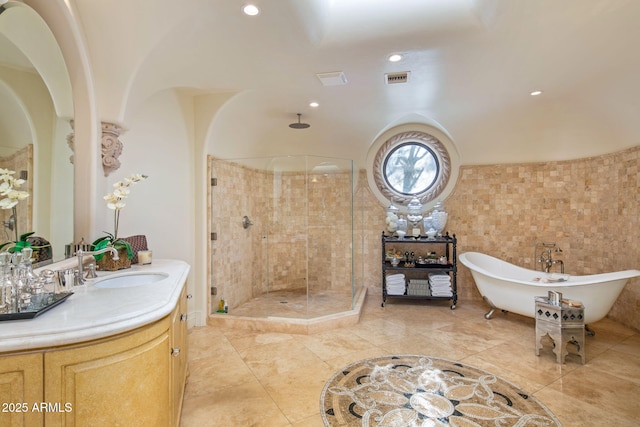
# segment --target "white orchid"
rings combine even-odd
[[[118,211],[125,207],[126,205],[123,199],[126,199],[130,193],[130,187],[140,181],[147,179],[148,175],[138,174],[133,174],[113,184],[114,190],[113,192],[104,196],[104,200],[107,201],[107,208]]]
[[[17,211],[17,206],[20,201],[29,197],[29,193],[18,189],[21,186],[26,182],[24,179],[16,178],[14,176],[16,172],[5,168],[0,168],[0,197],[4,197],[0,201],[0,209],[12,209],[14,213],[12,213],[14,224],[13,228],[15,232],[15,241],[16,245],[13,249],[18,248],[17,244],[24,242],[23,237],[33,234],[33,232],[25,234],[20,237],[20,243],[18,236],[18,226],[17,222],[18,218]]]
[[[10,209],[16,206],[18,202],[29,197],[29,193],[25,191],[16,190],[27,181],[23,179],[18,179],[14,178],[15,171],[2,168],[0,168],[0,196],[6,196],[0,202],[0,209]]]
[[[120,212],[126,205],[124,200],[130,195],[130,187],[139,182],[148,178],[148,175],[138,174],[133,174],[113,184],[114,191],[108,194],[103,197],[106,202],[109,209],[114,210],[114,234],[106,233],[107,237],[102,237],[96,240],[93,244],[95,250],[101,249],[107,246],[112,246],[118,249],[121,247],[127,249],[129,259],[133,258],[133,253],[130,244],[118,238],[118,232]],[[99,260],[103,255],[96,255],[96,260]]]

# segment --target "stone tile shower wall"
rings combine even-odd
[[[209,176],[217,178],[217,185],[211,187],[211,195],[208,208],[211,231],[217,234],[217,240],[210,241],[211,263],[209,285],[217,288],[217,295],[210,296],[211,310],[215,311],[221,298],[228,300],[231,308],[261,293],[265,287],[263,271],[266,265],[264,255],[261,248],[264,244],[260,231],[263,227],[263,220],[258,216],[252,216],[253,213],[265,211],[267,206],[266,191],[267,193],[265,173],[233,163],[209,158]],[[245,230],[242,226],[242,218],[248,214],[254,225]]]
[[[349,296],[351,292],[352,264],[351,253],[352,227],[351,172],[307,175],[303,172],[278,172],[260,171],[234,163],[210,158],[210,171],[219,184],[211,189],[210,210],[212,231],[217,232],[218,240],[211,242],[211,272],[210,283],[217,288],[218,295],[210,297],[214,308],[221,297],[229,299],[231,308],[269,291],[290,290],[306,291],[307,285],[310,293],[337,291]],[[241,218],[247,214],[254,224],[248,229],[242,229]],[[349,308],[352,301],[349,297],[342,306]],[[254,313],[259,316],[266,313]]]
[[[269,239],[269,290],[295,289],[306,290],[308,280],[309,292],[333,290],[351,290],[351,219],[352,201],[349,193],[351,186],[351,174],[347,172],[308,175],[303,172],[267,174],[266,179],[273,183],[274,191],[271,192],[270,204],[266,211],[268,217]]]
[[[562,256],[567,273],[581,275],[640,268],[640,164],[640,146],[620,152],[591,158],[556,162],[494,165],[470,165],[461,167],[456,189],[445,202],[449,217],[446,229],[458,236],[458,252],[477,251],[489,254],[527,268],[534,267],[534,244],[541,241],[558,243],[563,251]],[[384,207],[369,193],[365,198],[370,201],[366,221],[366,283],[372,293],[380,294],[380,244],[379,237],[384,225]],[[640,331],[640,280],[636,278],[628,283],[608,316]],[[468,269],[459,264],[458,275],[459,305],[467,299],[480,298]]]

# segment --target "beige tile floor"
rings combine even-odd
[[[379,294],[370,292],[366,299],[359,325],[311,335],[296,335],[268,332],[255,332],[211,326],[189,330],[189,378],[185,393],[181,427],[226,426],[323,426],[319,410],[319,397],[325,383],[335,371],[356,360],[384,354],[422,354],[459,361],[495,373],[533,394],[557,416],[564,426],[640,426],[640,334],[609,319],[590,325],[597,335],[586,338],[586,364],[582,365],[577,355],[569,355],[564,365],[557,364],[549,342],[539,357],[535,356],[535,320],[512,314],[496,313],[491,321],[484,320],[486,306],[481,302],[460,301],[456,310],[450,310],[447,304],[430,301],[389,301],[382,309]]]

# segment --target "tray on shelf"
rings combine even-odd
[[[452,266],[451,264],[433,263],[425,263],[421,264],[416,262],[415,264],[415,268],[419,268],[440,269],[444,269],[448,268]]]
[[[73,294],[73,292],[68,292],[64,293],[60,293],[51,295],[51,300],[49,304],[41,308],[36,310],[32,310],[17,312],[0,314],[0,321],[31,319],[36,317],[43,313],[60,304]]]

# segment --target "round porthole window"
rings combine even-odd
[[[405,131],[387,132],[371,149],[369,157],[373,159],[369,181],[373,183],[372,188],[378,197],[385,203],[392,202],[401,205],[406,205],[412,198],[417,197],[423,205],[434,204],[436,200],[446,197],[455,183],[451,181],[453,164],[457,157],[452,158],[446,145],[453,147],[447,139],[446,144],[440,139],[446,139],[446,135],[439,133],[435,131]]]
[[[392,190],[398,193],[409,196],[424,193],[436,183],[439,173],[439,163],[437,157],[431,148],[424,144],[417,142],[407,142],[399,145],[390,150],[384,159],[382,174],[386,184]]]

